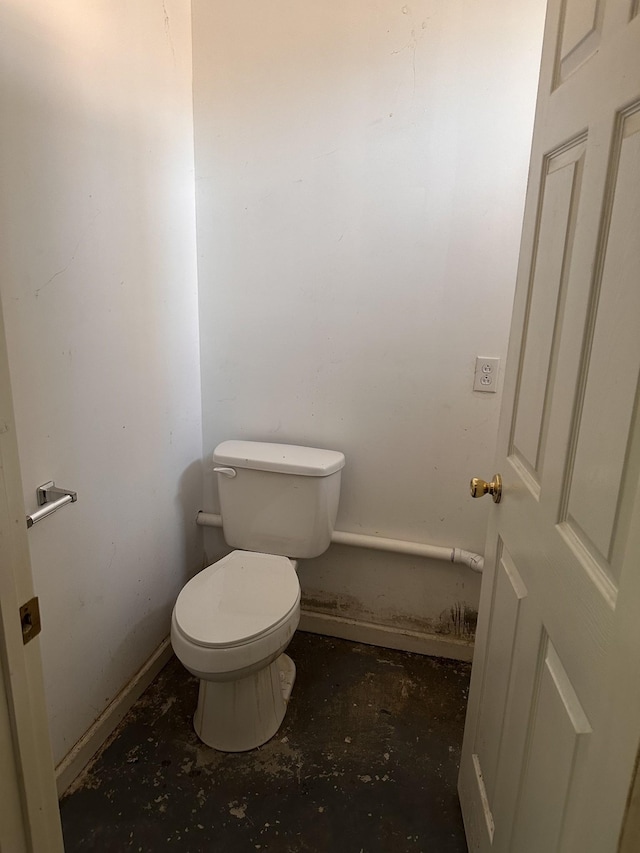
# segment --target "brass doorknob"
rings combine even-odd
[[[499,503],[501,499],[502,489],[502,479],[500,474],[495,474],[492,481],[488,483],[480,478],[473,478],[470,483],[471,494],[473,498],[478,498],[483,496],[487,493],[491,495],[494,503]]]

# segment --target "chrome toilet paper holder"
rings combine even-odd
[[[26,517],[27,528],[31,528],[34,524],[50,515],[63,506],[69,503],[77,502],[77,494],[75,491],[56,486],[55,481],[49,481],[38,488],[36,492],[38,506],[42,507]]]

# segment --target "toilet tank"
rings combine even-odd
[[[341,474],[346,460],[341,452],[284,444],[231,440],[217,445],[213,456],[218,484],[224,537],[228,545],[235,548],[299,558],[315,557],[324,552],[330,543],[338,508]]]

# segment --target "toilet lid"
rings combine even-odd
[[[297,574],[291,561],[285,557],[254,552],[235,551],[206,568],[191,579],[179,594],[174,611],[176,622],[182,633],[192,642],[205,647],[230,646],[240,644],[267,632],[286,617],[298,602],[300,590]]]

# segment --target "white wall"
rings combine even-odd
[[[544,0],[414,1],[406,5],[353,0],[212,3],[194,0],[194,99],[204,441],[207,459],[217,442],[230,437],[302,443],[344,450],[347,459],[338,525],[340,529],[459,546],[483,552],[488,503],[472,502],[467,492],[470,476],[491,476],[500,396],[472,393],[475,355],[505,356],[522,214],[544,12]],[[479,580],[466,569],[335,548],[300,571],[308,606],[374,621],[444,631],[452,606],[477,603]],[[218,510],[212,475],[205,474],[205,509]],[[210,556],[221,550],[218,534],[206,538]]]
[[[55,757],[59,761],[169,632],[170,608],[182,583],[201,563],[201,543],[192,523],[201,500],[201,439],[193,171],[190,10],[181,0],[4,1],[0,13],[0,218],[1,294],[4,307],[27,511],[35,509],[36,486],[50,479],[78,491],[78,502],[36,525],[29,534],[35,580],[43,615],[42,646]]]

